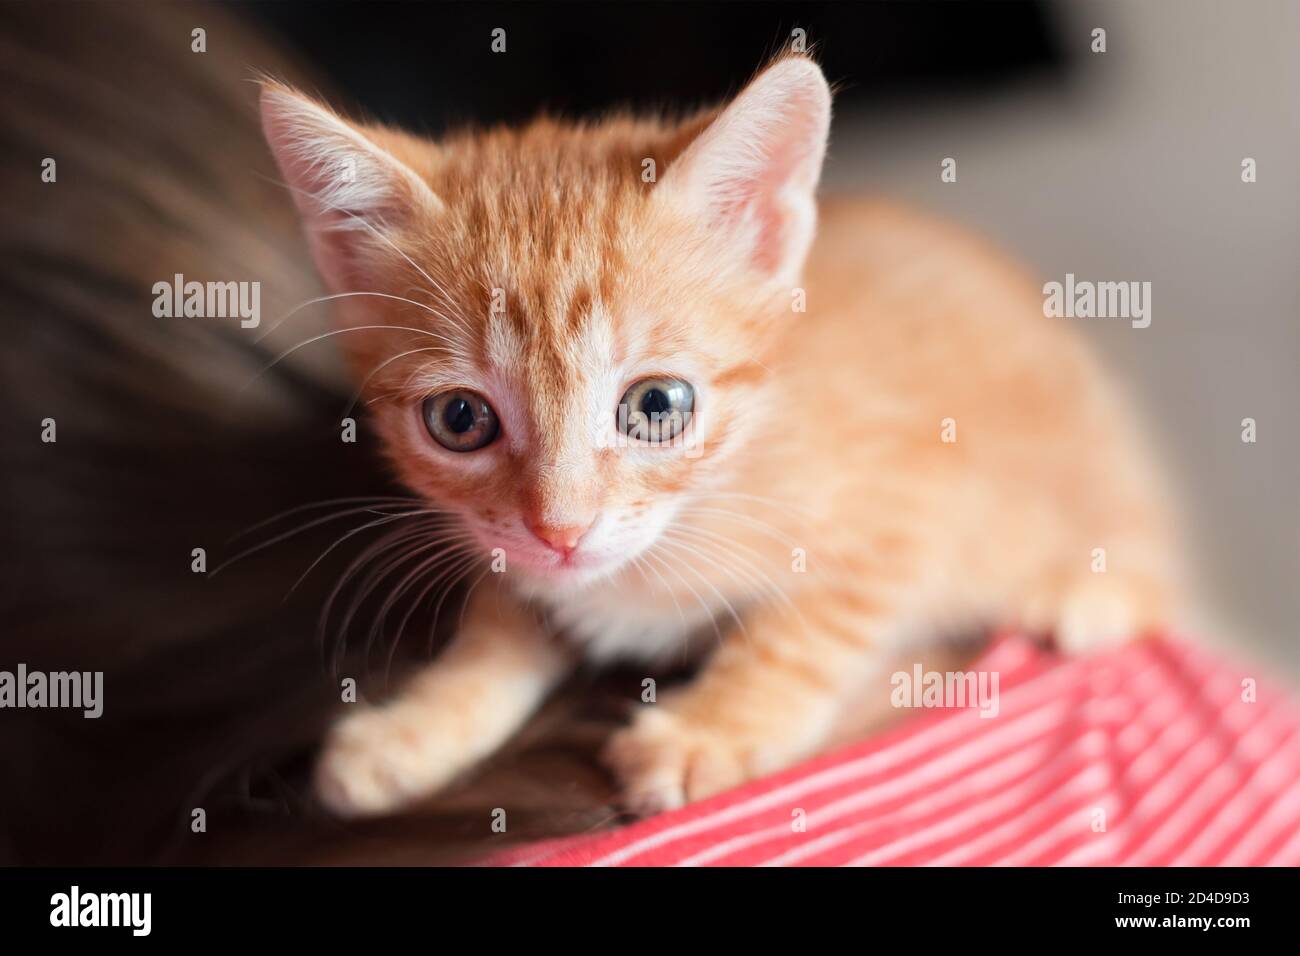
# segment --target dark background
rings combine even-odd
[[[1067,64],[1048,5],[1034,2],[725,3],[335,3],[237,3],[245,15],[267,26],[368,114],[406,127],[437,132],[458,121],[509,122],[526,119],[542,109],[573,116],[622,106],[682,108],[712,102],[737,91],[767,55],[788,42],[792,28],[802,27],[831,80],[840,84],[836,109],[849,109],[928,91],[994,91],[1001,85],[1028,77],[1053,83],[1064,78]],[[507,31],[507,56],[491,52],[489,34],[497,26]]]

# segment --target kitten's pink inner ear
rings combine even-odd
[[[794,57],[783,60],[768,68],[739,94],[669,168],[661,187],[671,201],[682,203],[712,231],[721,230],[743,245],[752,265],[764,274],[785,279],[793,277],[801,268],[816,226],[815,192],[824,157],[830,121],[831,93],[820,68],[810,59]]]
[[[440,211],[441,203],[426,183],[412,170],[332,112],[300,94],[270,82],[262,88],[261,109],[264,134],[302,216],[322,276],[334,292],[357,282],[366,271],[366,255],[383,246],[383,238],[407,224],[415,215]]]

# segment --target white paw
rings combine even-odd
[[[1101,587],[1077,590],[1068,596],[1060,613],[1056,634],[1056,644],[1064,653],[1080,655],[1125,643],[1137,636],[1139,629],[1130,600],[1122,593]]]
[[[428,712],[398,703],[384,708],[366,708],[341,720],[328,734],[314,773],[314,790],[321,804],[340,817],[374,816],[389,813],[442,787],[460,768],[449,751],[447,742],[432,727]]]
[[[741,784],[752,777],[753,760],[748,748],[726,734],[704,728],[690,727],[668,711],[654,710],[641,713],[631,726],[614,734],[604,752],[604,759],[618,777],[622,787],[621,802],[625,809],[641,817],[676,808]]]

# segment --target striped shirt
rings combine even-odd
[[[611,832],[538,844],[502,854],[489,863],[523,866],[787,866],[1300,865],[1300,707],[1267,684],[1187,643],[1151,639],[1083,658],[1060,659],[1019,638],[997,641],[972,668],[1000,675],[997,716],[985,720],[974,707],[926,709],[882,735],[707,800]]]

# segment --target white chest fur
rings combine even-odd
[[[688,660],[698,648],[692,636],[704,631],[711,635],[712,609],[705,610],[697,601],[662,604],[635,588],[622,588],[612,582],[609,586],[593,588],[559,598],[553,595],[542,597],[540,602],[546,606],[549,625],[581,649],[588,661],[599,664],[621,661],[659,661]]]

